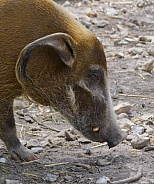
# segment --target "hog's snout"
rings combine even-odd
[[[109,148],[111,148],[118,145],[120,143],[126,138],[127,134],[126,132],[122,131],[118,134],[120,135],[114,136],[116,137],[112,140],[113,139],[109,140],[106,140],[108,144]]]

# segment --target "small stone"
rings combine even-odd
[[[31,124],[35,122],[37,121],[35,120],[33,120],[35,119],[28,114],[27,113],[24,117],[25,121]]]
[[[97,12],[93,10],[90,8],[86,8],[85,11],[85,13],[88,17],[93,18],[97,17],[98,16]]]
[[[26,106],[23,101],[15,99],[13,105],[14,110],[17,111],[15,110],[20,110],[26,108]]]
[[[144,36],[140,37],[139,36],[139,41],[144,42],[151,42],[152,40],[146,37],[142,37]]]
[[[78,142],[84,144],[88,144],[92,142],[90,140],[83,137],[80,137],[78,140]]]
[[[53,182],[57,181],[58,176],[51,174],[47,174],[45,178],[46,181],[49,182]]]
[[[5,184],[22,184],[19,180],[15,180],[5,179]]]
[[[68,141],[72,141],[76,140],[76,136],[67,131],[65,131],[66,140]]]
[[[0,152],[0,157],[3,157],[3,152]]]
[[[139,0],[137,3],[137,7],[142,8],[147,6],[149,4],[144,0]]]
[[[27,144],[28,149],[29,148],[36,147],[40,147],[40,144],[38,140],[36,139],[32,139],[28,141]]]
[[[146,132],[142,134],[142,136],[147,137],[150,135]]]
[[[0,163],[6,163],[8,161],[6,159],[2,157],[1,159],[0,157]]]
[[[34,147],[30,149],[34,152],[32,153],[39,153],[43,152],[43,148],[41,147]]]
[[[134,47],[130,49],[129,48],[129,53],[133,55],[135,55],[139,54],[140,55],[143,51],[143,49],[142,48]]]
[[[49,138],[47,137],[46,139],[40,142],[41,147],[45,148],[45,147],[50,145]]]
[[[89,146],[85,148],[85,154],[87,155],[91,155],[92,154],[92,150]]]
[[[6,182],[5,178],[1,176],[0,180],[0,184],[6,184]]]
[[[73,181],[73,177],[71,176],[66,175],[65,178],[64,176],[65,181]]]
[[[131,22],[136,25],[139,26],[140,26],[140,24],[138,20],[137,21],[136,17],[132,17],[130,20],[130,22]]]
[[[130,141],[135,138],[136,135],[134,134],[130,134],[132,135],[127,135],[126,140],[129,141]]]
[[[118,113],[117,119],[127,118],[128,120],[128,115],[125,113],[120,113],[119,115]]]
[[[133,55],[132,58],[133,59],[139,59],[140,58],[138,54],[137,55]]]
[[[71,134],[72,134],[76,135],[80,137],[79,134],[82,134],[80,132],[73,127],[72,126],[69,130]]]
[[[58,137],[63,137],[64,139],[65,135],[65,131],[67,130],[63,130],[55,135]]]
[[[116,9],[112,8],[106,8],[105,12],[106,12],[107,15],[112,16],[118,15],[118,11]]]
[[[150,145],[154,145],[154,137],[153,135],[150,139]]]
[[[96,183],[97,184],[107,184],[111,181],[110,180],[108,177],[104,176],[100,178]]]
[[[91,168],[91,166],[87,164],[86,164],[79,163],[75,164],[75,166],[80,167],[84,168],[82,169],[90,170]]]
[[[27,143],[28,142],[24,139],[22,139],[20,140],[22,145],[26,147]]]
[[[110,162],[105,159],[98,159],[97,161],[97,165],[100,166],[106,166],[111,164],[111,162]]]
[[[62,6],[66,7],[70,6],[70,2],[69,1],[65,1]]]
[[[149,126],[146,126],[146,133],[150,134],[148,135],[153,135],[154,133],[154,129]]]
[[[114,42],[114,46],[118,46],[127,45],[129,44],[129,42],[125,40],[115,40]]]
[[[92,19],[91,22],[95,25],[100,28],[104,28],[106,26],[110,24],[110,22],[105,20]]]
[[[115,53],[115,57],[116,56],[119,58],[124,58],[124,54],[122,52],[119,52]]]
[[[82,2],[82,6],[90,6],[91,5],[91,1],[89,0],[83,0]]]
[[[151,46],[147,51],[147,52],[150,56],[154,56],[154,46]]]
[[[35,124],[36,125],[31,125],[29,129],[33,131],[41,131],[42,129],[40,126]]]
[[[28,114],[28,110],[26,109],[22,109],[19,111],[17,111],[17,115],[21,116],[20,117],[20,118],[24,118],[26,114],[27,115]]]
[[[145,114],[141,116],[140,119],[144,121],[146,121],[153,117],[153,114]]]
[[[146,120],[148,121],[144,121],[144,125],[154,125],[154,121],[150,120]]]
[[[135,43],[137,41],[135,39],[131,38],[125,38],[123,39],[131,43]]]
[[[137,135],[137,136],[132,139],[131,143],[132,147],[137,149],[141,149],[145,147],[149,144],[150,140],[149,137],[146,137]]]
[[[117,122],[122,129],[131,129],[131,127],[135,124],[133,122],[126,118],[122,118],[122,119],[117,120]]]
[[[124,8],[120,10],[122,11],[120,12],[127,13],[127,9],[125,8]]]
[[[150,183],[150,184],[154,184],[154,179],[149,179]]]
[[[154,60],[150,60],[152,61],[147,62],[142,66],[142,70],[147,72],[151,72],[154,68]]]
[[[126,103],[121,103],[114,107],[114,110],[117,115],[121,113],[128,113],[129,112],[131,108],[131,104],[128,102],[124,102]]]
[[[146,181],[141,181],[140,184],[148,184],[152,183],[148,180]]]
[[[90,28],[92,26],[91,22],[84,20],[80,20],[80,21],[86,28]]]
[[[137,125],[133,125],[131,128],[131,131],[134,133],[139,134],[143,134],[145,130],[146,129],[142,126]]]

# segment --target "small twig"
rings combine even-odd
[[[28,135],[39,136],[43,136],[38,133],[39,134],[35,133],[34,133],[30,131],[24,133]]]
[[[25,126],[21,126],[20,133],[20,138],[22,138],[23,127]]]
[[[56,166],[69,164],[69,162],[64,162],[62,163],[58,163],[45,165],[43,166],[47,167],[51,167]]]
[[[149,171],[147,174],[148,176],[151,175],[153,176],[154,175],[154,171]]]
[[[117,16],[108,16],[109,18],[113,18],[118,19],[126,20],[128,19],[123,17]]]
[[[121,5],[131,5],[132,3],[132,1],[127,1],[125,2],[114,2],[111,4],[118,5],[118,4]]]
[[[32,103],[29,107],[27,107],[28,110],[31,109],[32,106],[36,104]]]
[[[140,95],[126,94],[119,94],[119,96],[132,97],[140,98],[149,99],[154,99],[154,97],[148,96]]]
[[[141,74],[137,72],[134,73],[138,75],[144,80],[145,80],[145,77]]]
[[[150,151],[154,150],[154,146],[148,146],[144,148],[144,151],[148,152],[146,151]]]
[[[51,126],[46,125],[41,122],[39,123],[38,121],[38,125],[40,125],[50,130],[58,132],[62,132],[61,131],[55,128],[49,127]]]
[[[143,173],[142,166],[140,166],[138,171],[136,175],[134,177],[130,177],[126,179],[121,180],[112,182],[110,180],[109,184],[122,184],[131,183],[140,179],[141,178]]]
[[[5,169],[1,167],[0,166],[0,170],[6,173],[8,173],[10,172]]]
[[[27,126],[22,124],[16,123],[14,123],[18,126],[24,126],[22,127]]]
[[[38,177],[37,175],[29,173],[22,173],[22,174],[27,176]]]
[[[105,146],[107,145],[106,141],[105,143],[99,144],[91,147],[91,149],[100,147]]]
[[[108,69],[108,71],[111,71],[113,73],[126,73],[135,72],[132,70],[127,71],[121,70],[116,70],[116,71],[112,69]]]
[[[36,160],[25,162],[20,163],[23,165],[28,164],[29,164],[37,162],[39,162],[39,159]]]
[[[84,168],[82,169],[90,170],[91,168],[91,166],[87,164],[75,163],[75,166],[80,167]]]

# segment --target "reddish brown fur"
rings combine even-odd
[[[96,62],[97,58],[93,59],[93,55],[86,54],[91,52],[91,48],[95,49],[94,52],[96,56],[100,49],[97,49],[97,44],[99,48],[100,46],[96,38],[91,31],[87,29],[75,20],[70,15],[70,13],[65,10],[52,1],[50,0],[38,0],[40,1],[32,0],[18,0],[14,1],[2,0],[0,2],[0,13],[1,21],[0,19],[2,25],[0,31],[0,49],[1,53],[8,53],[6,58],[6,54],[2,54],[0,59],[1,63],[0,62],[1,73],[4,78],[3,82],[0,88],[0,95],[2,91],[5,97],[11,95],[10,98],[13,98],[21,94],[21,86],[17,82],[14,70],[17,59],[20,52],[24,46],[33,41],[39,38],[53,33],[58,32],[69,33],[76,42],[77,46],[76,48],[78,53],[82,53],[78,57],[78,62],[76,63],[75,74],[73,75],[79,76],[82,71],[89,66],[89,62]],[[48,51],[42,51],[42,48],[41,51],[36,52],[34,60],[38,62],[33,62],[35,70],[38,70],[38,74],[43,73],[42,68],[46,73],[46,68],[51,67],[51,58],[55,58],[55,56],[49,57],[55,53],[49,55]],[[100,64],[106,68],[106,62],[105,57],[100,60]],[[8,94],[10,90],[15,90],[13,89],[18,89],[12,93],[14,94]],[[48,61],[50,59],[50,67]],[[5,87],[3,83],[8,86]],[[54,72],[51,73],[55,76]],[[86,47],[86,52],[84,51]],[[83,62],[83,57],[85,59]],[[57,76],[57,70],[56,73]],[[34,74],[37,75],[37,73]]]
[[[70,14],[60,6],[50,0],[0,0],[0,53],[1,51],[0,60],[0,105],[0,136],[4,141],[12,157],[29,160],[36,158],[21,146],[15,132],[15,128],[13,118],[11,111],[14,98],[22,94],[22,87],[19,83],[16,77],[15,68],[19,53],[25,46],[35,40],[50,34],[61,32],[70,35],[74,43],[74,47],[77,57],[72,68],[65,67],[61,60],[55,51],[45,46],[34,49],[29,64],[28,62],[27,71],[28,74],[35,84],[39,86],[39,91],[35,88],[27,88],[24,92],[31,96],[36,102],[46,105],[49,105],[49,100],[53,101],[53,103],[57,104],[62,101],[66,101],[66,113],[71,111],[68,105],[65,92],[64,92],[66,85],[72,86],[83,77],[86,70],[92,65],[100,65],[107,78],[107,73],[106,60],[102,46],[93,33],[75,20]],[[47,100],[40,89],[43,89],[48,96],[53,98]],[[7,130],[9,126],[10,130]],[[13,153],[17,150],[17,153]]]

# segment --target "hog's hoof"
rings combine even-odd
[[[22,145],[19,146],[19,147],[8,149],[9,152],[11,156],[11,158],[17,161],[27,161],[25,162],[33,161],[38,159],[30,150]]]

